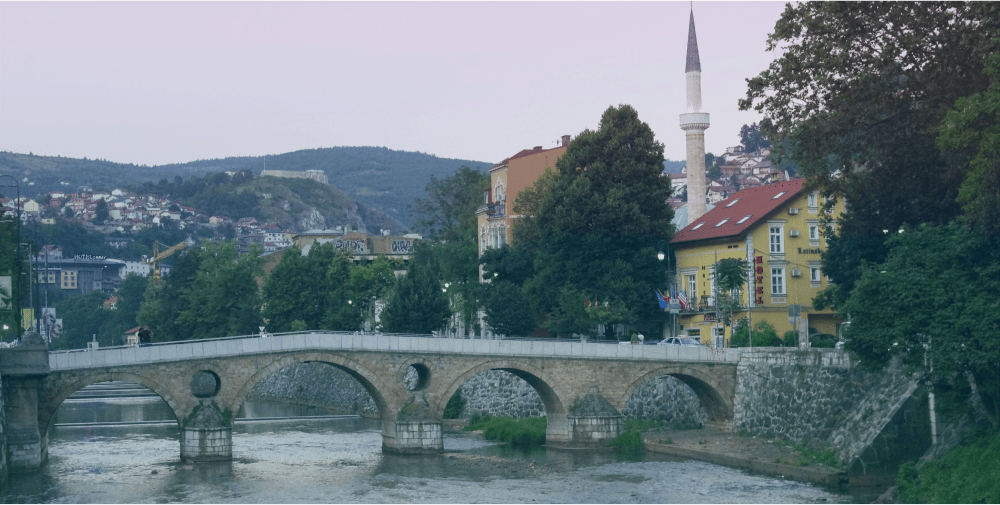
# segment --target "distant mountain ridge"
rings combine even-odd
[[[391,150],[385,147],[331,147],[304,150],[274,155],[235,157],[153,166],[117,163],[99,159],[95,160],[5,152],[0,152],[0,173],[14,176],[19,181],[21,194],[30,197],[53,192],[75,193],[82,187],[107,190],[166,179],[182,178],[229,171],[250,170],[258,177],[263,169],[296,171],[324,170],[332,186],[343,191],[354,200],[372,207],[408,227],[412,226],[413,220],[408,207],[413,200],[425,196],[425,188],[432,176],[440,179],[450,176],[463,165],[484,173],[493,163],[437,157],[426,153]]]

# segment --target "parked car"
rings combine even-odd
[[[690,346],[696,346],[700,347],[702,346],[701,342],[697,339],[692,337],[669,337],[657,343],[660,345],[667,345]]]

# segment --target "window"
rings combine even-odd
[[[494,202],[501,202],[505,200],[504,187],[502,183],[498,183],[494,189]]]
[[[687,287],[687,295],[689,302],[695,300],[697,295],[697,274],[691,275],[685,275],[685,284]]]
[[[809,237],[810,245],[818,245],[819,235],[819,227],[817,223],[808,223],[809,233]]]
[[[818,206],[818,204],[817,193],[813,192],[808,195],[808,207],[813,208],[819,207]]]
[[[729,220],[729,218],[725,218],[715,225],[714,227],[719,227],[724,224]]]
[[[692,228],[692,231],[696,230],[703,226],[704,224],[704,222],[702,222]]]
[[[746,221],[752,216],[750,215],[746,215],[746,216],[740,219],[737,223],[738,224],[742,224]]]
[[[487,228],[482,225],[480,235],[481,251],[484,252],[487,248]]]
[[[498,227],[498,235],[499,243],[498,247],[507,244],[507,234],[505,225]]]
[[[783,253],[783,226],[771,225],[769,227],[769,233],[770,253],[775,254],[779,254]]]
[[[772,295],[785,295],[784,276],[785,269],[781,267],[771,267],[771,279]]]
[[[726,208],[730,207],[736,203],[741,199],[739,198],[737,198],[731,202],[730,203],[726,205]]]
[[[786,194],[786,191],[782,191],[772,198],[772,200],[778,199],[779,198],[785,194]]]
[[[820,282],[820,275],[821,277],[820,268],[818,267],[810,267],[810,281],[814,283],[816,283]]]

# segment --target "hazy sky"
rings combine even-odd
[[[162,2],[0,2],[0,149],[151,165],[230,156],[275,154],[310,148],[338,146],[377,146],[494,163],[532,146],[554,147],[560,136],[596,128],[602,112],[610,105],[631,104],[665,146],[667,159],[684,159],[684,132],[677,126],[685,105],[684,61],[690,2],[437,2]],[[745,79],[762,72],[776,55],[765,51],[765,41],[784,7],[784,2],[694,2],[702,71],[703,109],[712,115],[705,150],[718,153],[738,142],[739,126],[761,119],[757,113],[738,111],[737,102],[746,92]]]

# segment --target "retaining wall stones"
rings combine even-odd
[[[918,375],[905,373],[898,361],[879,373],[864,372],[853,366],[847,353],[831,349],[809,349],[764,348],[744,351],[737,369],[737,386],[734,404],[734,429],[770,438],[776,437],[799,442],[807,442],[816,448],[831,447],[839,451],[842,461],[853,461],[875,445],[886,445],[886,437],[897,439],[890,446],[908,438],[913,446],[920,446],[919,433],[904,434],[908,421],[919,417]],[[880,444],[874,444],[880,435],[883,439]]]

